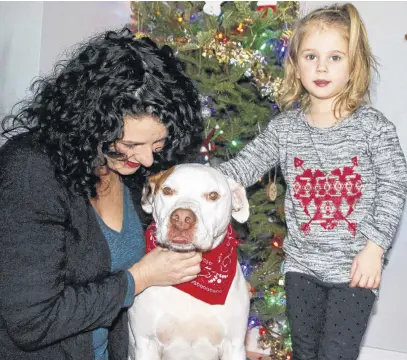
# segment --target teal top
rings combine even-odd
[[[117,232],[106,225],[98,214],[96,214],[100,227],[109,246],[111,257],[111,271],[114,272],[127,269],[140,260],[145,253],[145,247],[144,234],[140,220],[135,210],[129,189],[123,185],[123,222],[121,231]],[[95,360],[108,360],[108,328],[99,328],[93,331],[93,344],[95,356]],[[132,305],[134,299],[135,287],[133,278],[127,270],[128,282],[128,291],[124,302],[123,307],[128,307]]]

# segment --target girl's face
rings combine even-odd
[[[139,118],[125,117],[124,119],[123,138],[117,141],[116,144],[111,146],[110,151],[117,151],[123,155],[116,159],[113,157],[106,157],[108,168],[116,171],[122,175],[129,175],[133,174],[138,170],[140,166],[149,167],[153,164],[153,154],[159,152],[163,149],[168,133],[166,127],[155,118],[150,115],[145,115]]]
[[[343,30],[331,27],[327,27],[323,28],[315,26],[311,26],[301,42],[298,55],[297,77],[310,95],[311,99],[311,104],[323,101],[333,101],[348,83],[350,74],[348,52],[348,42],[344,36]]]

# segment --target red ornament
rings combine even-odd
[[[216,40],[221,43],[225,43],[229,40],[228,36],[224,33],[220,32],[218,32],[215,37],[216,37]]]
[[[274,235],[273,239],[272,244],[275,248],[280,248],[282,247],[283,237],[278,235]]]
[[[245,31],[244,25],[245,24],[241,23],[237,26],[236,30],[237,32],[242,33]]]
[[[206,138],[202,143],[200,153],[204,155],[207,155],[215,150],[215,144],[212,142],[211,141],[216,131],[216,128],[213,128],[210,132]]]
[[[265,335],[267,332],[265,328],[264,327],[260,327],[259,330],[259,334],[261,335]]]
[[[213,128],[203,142],[200,149],[200,154],[205,160],[207,164],[211,155],[215,150],[216,148],[215,144],[212,140],[213,137],[216,131],[216,128]]]
[[[259,11],[259,12],[263,11],[263,17],[266,17],[268,12],[268,9],[271,9],[273,12],[276,11],[277,7],[277,5],[262,5],[257,7],[257,11]]]

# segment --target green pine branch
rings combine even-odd
[[[133,1],[131,5],[132,13],[132,25],[136,37],[149,36],[160,45],[168,45],[172,47],[176,56],[184,62],[187,73],[197,85],[202,95],[210,98],[212,102],[209,106],[214,109],[214,115],[207,118],[205,126],[208,132],[217,126],[224,132],[214,140],[216,149],[212,156],[224,161],[232,157],[265,128],[272,117],[278,112],[272,105],[277,95],[273,93],[262,93],[264,87],[276,84],[282,79],[284,70],[279,61],[275,49],[276,44],[283,39],[287,40],[287,32],[292,26],[298,15],[298,2],[278,2],[277,10],[257,11],[257,3],[252,1],[242,1],[226,2],[222,3],[222,14],[215,16],[201,12],[205,2],[183,1],[166,2],[156,1]],[[251,313],[261,319],[263,327],[276,326],[277,318],[286,311],[284,302],[273,303],[270,293],[281,281],[280,267],[283,257],[281,246],[286,230],[284,209],[285,183],[278,170],[277,175],[277,197],[274,202],[267,199],[264,185],[273,180],[275,170],[271,170],[270,179],[268,174],[264,174],[262,180],[247,191],[250,205],[250,218],[246,225],[238,227],[245,239],[238,247],[240,263],[253,267],[248,280],[256,290],[252,302]],[[281,330],[279,336],[289,340],[289,331]]]

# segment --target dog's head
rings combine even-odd
[[[225,177],[222,173],[208,166],[197,164],[186,164],[176,166],[168,170],[150,177],[148,185],[143,189],[142,204],[144,211],[153,214],[157,230],[157,243],[175,250],[184,251],[192,250],[203,251],[208,251],[220,244],[225,235],[232,216],[239,222],[247,221],[249,214],[249,205],[244,188],[233,180]]]

